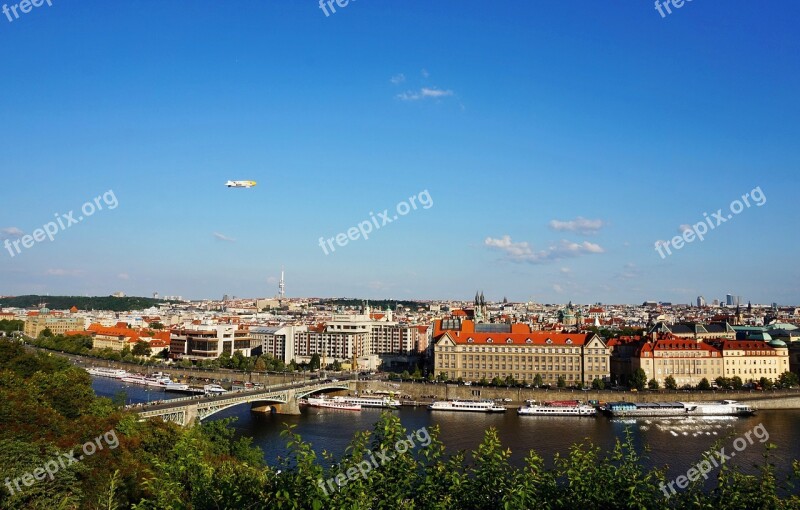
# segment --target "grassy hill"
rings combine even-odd
[[[119,298],[110,296],[96,297],[74,296],[52,296],[27,295],[20,296],[0,298],[0,307],[9,307],[26,308],[39,307],[40,303],[45,303],[47,308],[58,310],[68,309],[74,306],[81,310],[107,310],[119,312],[144,309],[156,305],[167,303],[165,300],[142,297],[123,297]]]

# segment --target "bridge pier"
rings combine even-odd
[[[289,399],[287,403],[277,403],[272,405],[271,407],[276,414],[293,415],[299,415],[301,414],[299,405],[296,399]]]

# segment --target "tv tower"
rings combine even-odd
[[[281,272],[281,277],[279,283],[279,298],[281,302],[285,297],[285,288],[284,271],[283,266]]]

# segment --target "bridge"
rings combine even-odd
[[[309,395],[320,392],[354,389],[355,379],[323,383],[306,381],[268,386],[254,390],[246,390],[211,396],[195,396],[172,399],[158,404],[145,406],[137,413],[142,420],[157,417],[186,427],[231,407],[249,403],[253,411],[262,412],[269,412],[273,410],[281,414],[300,414],[299,400]]]

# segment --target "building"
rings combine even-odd
[[[705,324],[688,322],[669,325],[664,322],[658,322],[647,332],[647,336],[651,336],[655,333],[673,335],[680,338],[688,338],[696,340],[721,339],[736,339],[736,331],[731,325],[726,322],[717,322]]]
[[[706,307],[706,301],[704,297],[702,296],[698,296],[697,299],[697,307],[700,308]]]
[[[260,343],[262,354],[269,355],[286,363],[291,362],[295,355],[295,339],[297,333],[307,331],[307,326],[295,326],[266,327],[258,327],[250,329],[250,333],[253,339]]]
[[[724,374],[722,352],[709,344],[689,338],[683,338],[667,333],[653,333],[652,339],[641,343],[631,359],[631,368],[632,372],[640,368],[644,370],[647,380],[655,379],[664,388],[666,377],[673,376],[679,388],[686,385],[696,386],[704,378],[711,382]]]
[[[241,326],[234,324],[223,324],[193,323],[171,331],[169,356],[173,359],[185,359],[196,360],[217,359],[223,352],[233,355],[234,351],[239,351],[246,357],[257,355],[262,351],[258,340],[253,339],[248,330]]]
[[[562,376],[568,385],[589,384],[595,379],[607,380],[610,376],[610,350],[599,336],[593,333],[562,333],[543,331],[534,331],[526,324],[476,324],[473,320],[451,319],[435,320],[433,337],[434,374],[438,376],[442,375],[451,380],[461,379],[472,381],[511,377],[518,381],[532,382],[538,374],[545,384],[555,385]]]
[[[745,382],[763,377],[776,381],[782,373],[790,369],[789,350],[783,341],[771,339],[767,333],[763,340],[738,340],[726,338],[695,338],[688,336],[681,337],[671,333],[652,332],[645,338],[613,339],[609,341],[612,351],[612,379],[626,384],[631,373],[639,368],[643,369],[648,380],[655,379],[662,388],[667,377],[672,376],[678,386],[697,386],[704,378],[711,382],[720,377],[731,378],[737,375]]]
[[[71,316],[65,316],[60,313],[52,313],[48,308],[43,308],[36,312],[30,312],[25,321],[24,333],[27,337],[36,338],[46,329],[50,330],[55,335],[62,335],[69,331],[79,329],[83,329],[84,322],[82,318]]]

